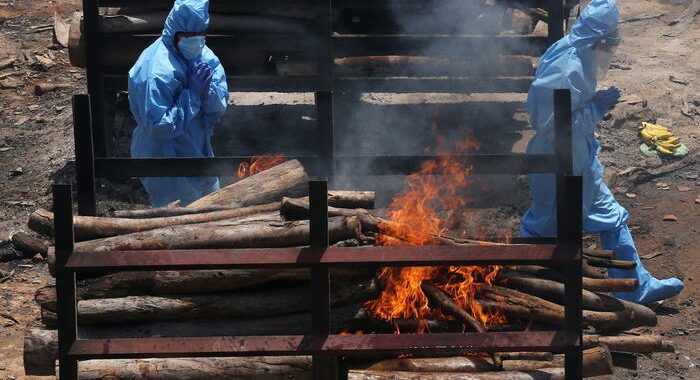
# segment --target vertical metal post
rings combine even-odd
[[[316,116],[318,132],[318,146],[319,164],[316,169],[316,174],[328,178],[332,181],[335,174],[334,118],[333,105],[333,59],[332,14],[332,0],[321,0],[319,4],[319,16],[317,29],[319,36],[319,43],[317,63],[318,67],[318,89],[315,93]]]
[[[582,348],[580,344],[582,340],[582,265],[581,249],[582,229],[582,177],[573,175],[572,124],[571,99],[570,90],[554,90],[554,98],[555,153],[558,165],[556,179],[557,231],[558,245],[570,253],[571,260],[563,269],[565,280],[565,299],[564,303],[565,313],[565,321],[564,328],[567,332],[578,334],[579,346],[569,348],[565,352],[566,380],[582,378],[583,365]]]
[[[106,157],[106,151],[105,142],[107,137],[104,133],[104,87],[101,56],[102,48],[100,40],[99,19],[99,0],[83,0],[84,29],[86,60],[86,67],[88,94],[91,96],[91,114],[93,130],[93,140],[95,143],[95,154],[100,157]]]
[[[329,243],[327,191],[327,179],[311,179],[309,183],[310,221],[310,245],[312,249],[321,251],[328,247]],[[313,268],[311,273],[312,299],[312,333],[316,335],[329,335],[331,330],[330,321],[330,276],[327,268]],[[313,355],[313,380],[332,380],[338,378],[337,360],[334,356],[320,355]]]
[[[73,96],[73,116],[76,168],[78,203],[78,215],[96,216],[95,176],[94,167],[93,137],[92,134],[90,104],[90,99],[89,95],[83,94]]]
[[[65,265],[73,250],[74,238],[71,189],[70,185],[53,185],[54,232],[57,304],[59,352],[59,377],[63,380],[78,380],[78,362],[68,356],[68,352],[77,338],[77,309],[75,273],[65,269]]]
[[[548,25],[548,41],[550,45],[560,39],[564,36],[564,0],[548,0],[547,5],[548,16],[549,20]]]

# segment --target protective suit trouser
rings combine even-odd
[[[627,225],[623,224],[615,231],[604,231],[600,233],[603,249],[615,250],[616,254],[616,259],[622,260],[633,261],[636,263],[636,268],[627,270],[610,268],[608,270],[608,274],[610,278],[633,278],[638,280],[639,284],[638,289],[634,292],[617,292],[613,294],[617,297],[626,300],[643,304],[649,303],[672,297],[680,293],[683,288],[683,284],[678,278],[672,278],[660,280],[653,277],[644,267],[640,259],[633,241],[631,234]]]

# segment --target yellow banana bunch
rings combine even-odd
[[[668,128],[662,126],[644,122],[642,124],[639,128],[639,133],[644,143],[661,153],[670,155],[674,154],[675,150],[681,146],[680,138],[674,136]]]

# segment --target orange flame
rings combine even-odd
[[[450,156],[452,150],[461,153],[479,149],[479,144],[470,137],[453,145],[453,149],[446,149],[445,139],[438,135],[436,125],[432,126],[437,138],[437,159],[424,162],[420,170],[406,178],[407,189],[398,194],[391,202],[387,217],[392,222],[379,225],[381,233],[375,236],[377,245],[438,245],[436,237],[443,236],[452,226],[456,225],[469,202],[463,195],[464,190],[470,186],[469,175],[473,168]],[[369,301],[364,306],[370,316],[387,320],[402,318],[416,319],[420,322],[417,333],[425,332],[428,318],[452,319],[430,308],[428,299],[421,289],[421,283],[426,280],[449,294],[456,303],[485,325],[505,322],[504,315],[482,308],[475,300],[478,287],[492,284],[500,268],[496,266],[478,267],[453,266],[449,267],[416,267],[382,268],[378,276],[384,287],[378,299]]]
[[[246,162],[240,163],[237,173],[237,177],[240,179],[253,175],[259,172],[263,171],[287,161],[283,154],[262,154],[264,155],[259,155],[252,158],[250,163]]]

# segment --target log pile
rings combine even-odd
[[[77,280],[79,338],[238,335],[288,335],[309,333],[311,320],[310,273],[308,269],[230,269],[108,273]],[[307,175],[299,161],[291,160],[246,178],[185,207],[176,203],[161,209],[119,211],[108,217],[74,217],[77,250],[106,256],[113,250],[294,247],[309,245]],[[476,288],[475,300],[487,310],[496,310],[508,318],[508,323],[486,326],[435,284],[425,280],[420,287],[439,317],[426,321],[407,319],[387,321],[373,318],[362,308],[365,302],[377,298],[383,285],[373,269],[335,269],[331,270],[332,333],[415,331],[423,325],[431,332],[557,330],[564,325],[564,287],[560,270],[531,266],[513,266],[500,270],[494,283]],[[637,285],[634,281],[606,278],[605,268],[628,267],[632,264],[615,260],[613,251],[586,250],[583,298],[584,342],[584,371],[586,376],[611,374],[614,366],[634,366],[634,354],[674,351],[671,343],[653,335],[636,335],[625,331],[643,326],[656,326],[656,314],[646,307],[611,297],[610,291],[633,291]],[[350,359],[343,363],[351,380],[408,379],[563,379],[563,357],[557,353],[493,352],[449,357],[376,357],[373,361]],[[283,357],[90,360],[80,364],[81,379],[113,378],[132,379],[311,379],[311,358],[304,356]],[[372,245],[382,223],[381,233],[390,237],[395,226],[374,212],[374,192],[359,191],[329,191],[329,223],[331,244],[347,246]],[[34,298],[40,306],[43,328],[31,328],[25,336],[24,367],[28,375],[55,375],[57,348],[55,287],[38,288]],[[53,215],[47,210],[38,210],[30,217],[30,227],[38,232],[51,236]],[[496,243],[432,236],[436,244],[463,245]]]

